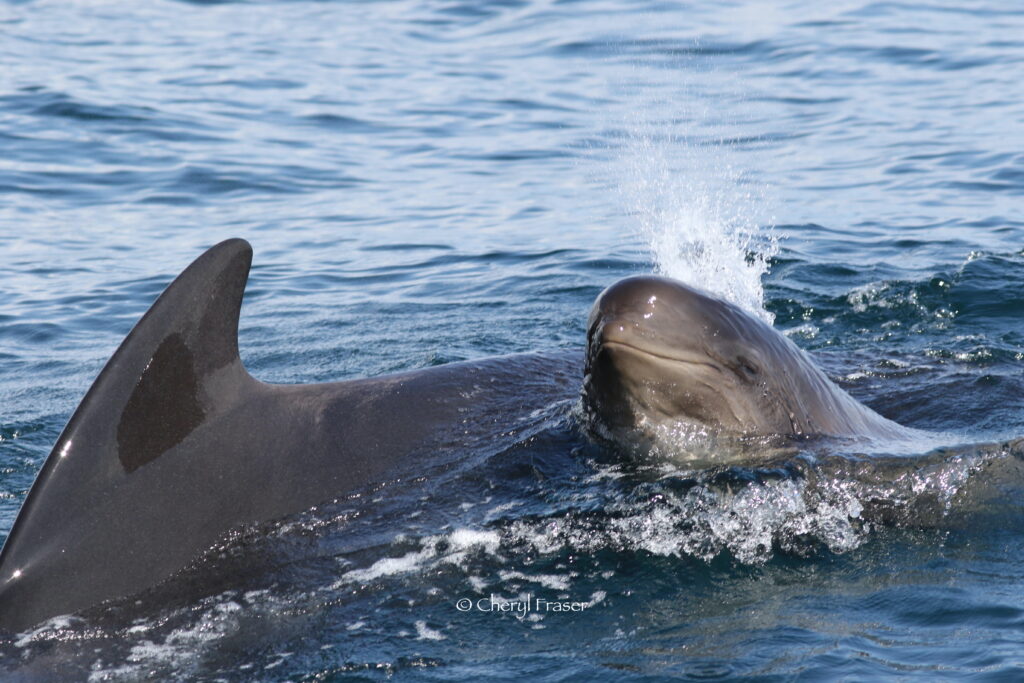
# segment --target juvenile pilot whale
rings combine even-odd
[[[448,365],[381,377],[315,385],[270,385],[249,376],[239,357],[237,339],[239,313],[252,256],[249,244],[236,238],[210,248],[168,286],[110,359],[61,433],[29,493],[0,554],[0,629],[21,630],[54,616],[77,612],[154,587],[187,567],[232,529],[284,517],[371,485],[419,476],[450,461],[468,441],[519,430],[523,417],[582,394],[584,413],[613,433],[681,421],[739,433],[904,435],[904,429],[861,405],[835,385],[788,338],[734,306],[670,279],[649,277],[629,278],[601,293],[590,316],[585,368],[578,353],[510,356]]]
[[[835,384],[816,366],[807,353],[771,326],[734,305],[681,282],[658,276],[636,276],[617,282],[599,294],[589,316],[584,385],[584,404],[592,420],[615,441],[656,441],[665,428],[686,424],[735,435],[820,435],[885,439],[908,439],[923,434],[892,422],[860,403]]]

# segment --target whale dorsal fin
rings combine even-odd
[[[94,383],[66,429],[66,439],[76,439],[78,430],[88,429],[90,438],[104,442],[103,450],[116,452],[118,462],[128,474],[157,458],[184,439],[211,412],[220,409],[218,386],[225,386],[225,377],[244,373],[239,356],[237,338],[240,307],[252,257],[250,244],[235,238],[216,245],[199,257],[169,285],[122,343]],[[64,447],[64,436],[56,444],[55,451]]]
[[[239,358],[237,336],[240,307],[253,255],[249,243],[234,238],[214,246],[198,258],[171,283],[132,330],[102,370],[57,441],[27,497],[0,555],[0,602],[9,610],[21,610],[27,624],[36,602],[47,599],[42,596],[29,597],[45,579],[45,571],[29,572],[29,567],[49,549],[61,553],[75,541],[65,536],[73,526],[67,520],[88,518],[92,509],[116,490],[131,487],[133,478],[146,475],[147,466],[169,453],[207,420],[230,408],[256,381],[247,374]],[[75,607],[74,586],[51,588],[50,592],[68,589],[68,604]],[[34,584],[14,590],[13,583]]]
[[[210,249],[186,269],[167,289],[129,335],[95,383],[96,389],[109,373],[125,375],[135,382],[120,413],[116,434],[118,460],[129,473],[155,459],[184,439],[203,420],[205,413],[222,408],[217,384],[220,377],[245,374],[239,356],[237,338],[240,307],[252,257],[252,249],[246,241],[237,239],[223,242]],[[112,376],[107,401],[122,400],[127,386]]]

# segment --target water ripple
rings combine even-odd
[[[242,358],[259,378],[283,382],[345,379],[499,354],[581,348],[587,309],[600,289],[626,274],[672,269],[771,318],[851,394],[895,420],[980,441],[1024,435],[1024,252],[1021,66],[1024,61],[1024,10],[1008,2],[688,2],[588,0],[402,0],[386,3],[170,0],[121,6],[47,1],[3,4],[0,21],[0,481],[0,528],[7,530],[36,470],[93,377],[156,295],[202,248],[239,235],[255,244],[256,258],[241,320]],[[226,539],[223,553],[259,565],[247,548],[276,558],[263,574],[230,567],[231,590],[121,626],[67,620],[0,643],[0,660],[49,678],[329,678],[333,676],[575,679],[1010,676],[1017,659],[1022,542],[1014,459],[996,462],[998,488],[916,528],[901,511],[927,509],[928,497],[882,509],[863,486],[843,498],[843,477],[806,479],[707,472],[681,478],[626,472],[591,480],[590,464],[607,456],[554,416],[551,423],[496,451],[440,496],[387,490],[340,505],[340,515],[301,520],[275,538]],[[516,620],[453,613],[451,598],[493,591],[506,596],[549,591],[594,603],[583,615]],[[329,588],[348,572],[400,559],[425,569]],[[936,492],[962,470],[951,464],[924,483]],[[881,523],[852,516],[854,499]]]

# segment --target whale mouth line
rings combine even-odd
[[[683,358],[657,353],[647,349],[625,342],[613,340],[602,341],[601,346],[605,348],[616,346],[630,350],[637,353],[682,365],[697,366],[707,366],[717,371],[721,371],[719,367],[712,362],[707,361],[689,360]]]

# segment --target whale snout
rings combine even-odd
[[[716,303],[701,292],[680,282],[657,276],[635,276],[616,282],[601,293],[593,305],[588,322],[588,346],[592,347],[610,344],[624,344],[649,353],[669,357],[686,352],[689,347],[700,348],[699,339],[708,332],[708,314],[709,302]]]
[[[619,281],[606,288],[597,298],[591,313],[592,320],[595,315],[612,316],[635,313],[649,314],[654,312],[663,306],[684,307],[703,295],[698,291],[680,282],[657,276],[634,276]]]
[[[619,315],[630,312],[649,311],[657,301],[658,296],[667,288],[660,278],[648,276],[638,276],[624,279],[609,286],[599,295],[594,304],[591,314],[592,320],[596,314],[603,317]]]
[[[716,330],[709,316],[719,302],[682,283],[657,276],[639,276],[619,281],[604,290],[595,301],[589,318],[584,391],[586,405],[609,428],[630,428],[645,420],[675,419],[685,415],[700,422],[717,422],[714,415],[722,407],[718,398],[693,390],[693,386],[717,382],[722,370],[714,357],[708,354],[707,336]]]

